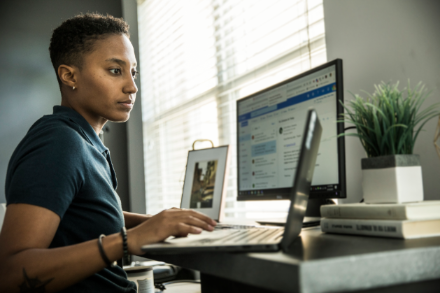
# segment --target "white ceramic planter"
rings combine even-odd
[[[418,155],[394,155],[362,159],[363,193],[365,203],[401,203],[408,202],[423,201],[423,189],[422,172],[420,164],[420,159]]]

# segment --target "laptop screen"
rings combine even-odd
[[[287,251],[289,247],[297,238],[302,228],[303,219],[306,212],[310,189],[319,148],[322,133],[322,129],[316,110],[308,110],[306,122],[303,134],[300,152],[290,197],[291,201],[289,212],[285,227],[283,239],[281,243],[281,247],[283,251]]]

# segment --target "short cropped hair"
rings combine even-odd
[[[121,18],[116,18],[110,15],[103,15],[95,13],[87,13],[78,15],[66,20],[58,27],[54,30],[50,42],[49,50],[52,63],[56,73],[57,78],[60,88],[62,84],[58,76],[58,67],[63,64],[68,65],[75,65],[81,69],[84,54],[92,51],[95,41],[102,39],[110,35],[118,34],[120,35],[124,34],[129,37],[128,24]]]

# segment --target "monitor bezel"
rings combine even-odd
[[[335,66],[336,86],[336,99],[337,119],[339,119],[344,112],[344,107],[340,104],[344,102],[343,86],[343,64],[342,59],[336,59],[331,61],[271,86],[236,101],[236,117],[237,121],[236,126],[236,133],[237,167],[237,201],[274,200],[286,200],[290,199],[290,195],[291,187],[286,188],[268,189],[272,192],[261,194],[252,194],[240,195],[239,185],[240,179],[240,174],[239,169],[240,165],[239,158],[239,147],[238,142],[239,130],[238,115],[239,103],[271,90],[275,88],[291,82],[324,69],[330,66]],[[313,184],[309,195],[310,199],[346,198],[346,177],[345,154],[345,137],[338,134],[344,133],[344,123],[336,123],[337,130],[338,158],[339,170],[338,174],[339,182],[339,189],[335,190],[313,190],[313,187],[321,187]]]

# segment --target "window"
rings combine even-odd
[[[322,0],[281,0],[277,1],[253,0],[145,0],[138,2],[138,13],[142,93],[147,212],[153,214],[167,208],[180,206],[187,154],[196,139],[211,139],[216,146],[230,144],[230,156],[227,195],[225,209],[226,217],[280,217],[281,213],[287,213],[286,201],[264,202],[236,202],[236,195],[236,100],[326,62],[325,32]]]

